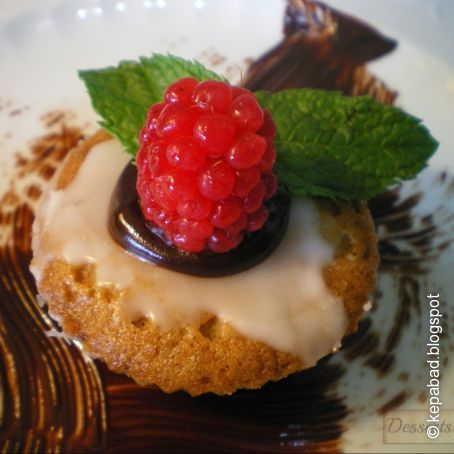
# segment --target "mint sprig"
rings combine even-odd
[[[307,89],[298,89],[274,93],[260,92],[256,93],[262,107],[270,111],[277,125],[276,145],[278,157],[276,169],[280,182],[293,194],[334,197],[349,199],[368,199],[384,191],[386,187],[401,180],[414,178],[437,148],[438,144],[418,119],[394,107],[380,104],[368,97],[348,97],[336,92]],[[138,149],[138,134],[145,121],[148,108],[153,104],[160,101],[167,85],[182,77],[194,77],[200,80],[214,79],[226,80],[198,63],[173,56],[165,56],[160,54],[134,62],[121,62],[119,66],[98,70],[79,71],[79,75],[85,83],[95,110],[102,118],[101,126],[117,137],[131,155],[135,156]]]
[[[79,76],[84,82],[88,91],[94,109],[102,118],[100,125],[105,129],[118,138],[128,152],[133,156],[137,153],[139,145],[138,140],[138,134],[145,122],[148,109],[153,104],[162,100],[164,90],[171,83],[183,77],[193,77],[199,80],[213,79],[226,81],[225,79],[206,68],[198,62],[186,60],[179,57],[156,54],[151,57],[142,57],[137,61],[122,61],[118,66],[101,69],[79,71]]]

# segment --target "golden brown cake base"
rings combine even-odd
[[[111,370],[128,375],[141,385],[156,385],[166,392],[184,390],[194,396],[207,392],[230,394],[241,388],[258,388],[268,381],[282,378],[293,372],[303,369],[306,365],[297,357],[289,353],[279,352],[260,342],[252,340],[238,333],[227,323],[207,313],[195,323],[169,331],[163,331],[147,318],[130,321],[117,316],[116,306],[121,297],[115,287],[97,286],[95,265],[74,266],[61,260],[53,260],[44,266],[38,286],[39,293],[48,302],[49,312],[67,335],[81,341],[86,352],[105,361]],[[343,300],[349,319],[348,333],[354,331],[363,312],[363,308],[375,284],[375,276],[378,260],[376,241],[373,224],[366,203],[335,201],[319,199],[317,203],[321,213],[322,236],[335,247],[335,260],[323,269],[323,275],[328,288]],[[57,189],[62,189],[71,182],[92,146],[110,138],[108,134],[99,132],[72,151],[64,163],[55,183]]]

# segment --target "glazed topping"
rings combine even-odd
[[[163,266],[172,270],[200,276],[214,276],[218,277],[237,273],[256,265],[266,258],[279,244],[287,228],[290,203],[290,199],[287,193],[281,191],[268,201],[267,205],[270,215],[263,228],[256,232],[248,232],[244,241],[237,247],[227,253],[217,254],[212,252],[192,253],[185,252],[168,243],[161,230],[145,222],[139,205],[136,189],[137,168],[130,162],[122,172],[114,190],[110,204],[108,218],[108,228],[115,241],[131,254],[141,259]],[[232,215],[234,208],[227,212],[228,204],[223,204],[225,210],[220,210],[213,215],[218,218],[226,218]]]
[[[37,270],[43,270],[50,260],[61,258],[75,265],[91,262],[96,263],[96,278],[99,285],[114,285],[121,291],[114,313],[133,319],[141,315],[148,317],[165,329],[199,321],[201,313],[210,313],[229,323],[237,330],[250,338],[259,340],[278,350],[291,352],[301,357],[307,367],[338,345],[346,329],[348,320],[342,302],[330,293],[323,280],[322,267],[333,258],[333,250],[319,235],[318,211],[313,201],[304,198],[295,200],[290,211],[289,227],[285,236],[272,255],[249,270],[229,276],[208,279],[179,273],[138,260],[127,253],[113,241],[107,230],[108,205],[119,175],[129,161],[120,144],[113,140],[94,146],[72,183],[63,190],[48,192],[40,206],[35,224],[33,271],[37,280],[42,279]]]
[[[183,78],[171,84],[164,93],[165,101],[155,104],[149,109],[145,126],[141,130],[139,138],[141,144],[136,160],[138,170],[137,190],[143,215],[155,230],[159,229],[166,242],[183,251],[190,253],[202,253],[206,252],[223,253],[236,249],[248,234],[262,229],[269,216],[268,206],[264,203],[274,195],[277,187],[277,180],[272,171],[276,156],[273,140],[275,133],[274,121],[263,111],[252,93],[245,89],[231,86],[221,81],[211,80],[200,82],[192,78]]]

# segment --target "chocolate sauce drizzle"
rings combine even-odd
[[[125,168],[119,178],[113,192],[109,208],[108,229],[113,239],[121,246],[131,254],[142,260],[179,272],[192,275],[208,277],[219,277],[234,274],[253,267],[269,256],[280,243],[287,229],[290,209],[290,197],[285,191],[278,191],[267,203],[269,211],[269,217],[263,228],[259,232],[249,233],[238,247],[231,251],[221,254],[205,253],[195,254],[187,253],[169,245],[161,235],[148,224],[144,222],[138,200],[138,195],[136,189],[137,167],[130,162]]]
[[[67,118],[56,113],[44,119],[52,131],[32,146],[31,153],[18,156],[14,184],[0,201],[0,395],[4,397],[0,406],[0,452],[60,451],[163,452],[338,452],[342,450],[342,434],[350,423],[374,412],[381,414],[401,404],[412,395],[423,401],[427,376],[419,376],[424,357],[404,370],[396,360],[399,350],[411,351],[402,334],[412,326],[411,343],[425,342],[422,336],[425,310],[421,298],[421,287],[437,255],[444,253],[453,244],[453,212],[444,213],[441,207],[454,195],[454,179],[444,173],[434,179],[434,185],[445,188],[438,207],[432,207],[432,213],[418,215],[414,212],[424,198],[422,189],[415,187],[413,193],[402,199],[398,188],[370,203],[376,221],[382,261],[373,309],[361,324],[358,332],[348,337],[341,352],[320,361],[316,367],[255,391],[241,391],[229,397],[204,396],[192,398],[183,393],[168,395],[156,389],[140,387],[127,378],[110,372],[101,364],[84,357],[73,344],[47,334],[59,335],[58,328],[37,302],[35,285],[29,271],[31,226],[34,206],[48,180],[66,153],[80,138],[80,130],[67,126]],[[308,86],[339,89],[351,94],[368,93],[383,102],[392,102],[396,94],[368,73],[365,62],[393,49],[396,44],[364,24],[314,1],[294,0],[287,4],[284,41],[252,65],[246,76],[247,87],[276,89],[285,87]],[[377,378],[378,392],[358,377],[358,368],[354,367],[356,407],[348,402],[343,390],[348,383],[351,364],[359,366],[359,375],[368,374]],[[386,393],[393,383],[400,383],[401,388]],[[450,360],[446,350],[443,361]],[[31,174],[33,183],[26,183]],[[23,179],[24,187],[16,186]],[[385,314],[381,323],[380,310]]]
[[[251,65],[244,79],[244,85],[251,90],[266,90],[275,91],[284,89],[306,87],[333,90],[339,90],[348,95],[358,95],[367,94],[384,103],[392,103],[397,94],[369,73],[365,67],[366,63],[390,52],[396,47],[397,42],[384,36],[368,25],[347,15],[338,12],[319,2],[299,0],[289,0],[284,19],[284,40]]]

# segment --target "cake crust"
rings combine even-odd
[[[208,313],[201,315],[199,319],[177,329],[163,330],[144,316],[131,321],[122,317],[117,305],[122,296],[114,286],[96,285],[96,265],[91,263],[76,266],[59,259],[49,260],[39,271],[40,277],[37,283],[39,292],[47,302],[50,315],[57,321],[68,336],[81,341],[84,349],[91,356],[101,358],[111,370],[128,375],[142,386],[156,385],[167,393],[183,389],[193,396],[207,392],[230,394],[241,388],[258,388],[268,381],[277,380],[306,367],[300,358],[290,353],[277,351],[261,342],[253,340],[237,332],[231,325]],[[374,226],[366,203],[319,199],[317,203],[321,218],[321,234],[335,249],[335,259],[323,269],[323,276],[328,289],[343,301],[348,317],[347,334],[355,330],[364,311],[363,307],[374,287],[378,258]],[[100,131],[74,149],[65,160],[55,180],[55,189],[63,189],[74,179],[81,165],[93,146],[111,138],[107,133]]]

